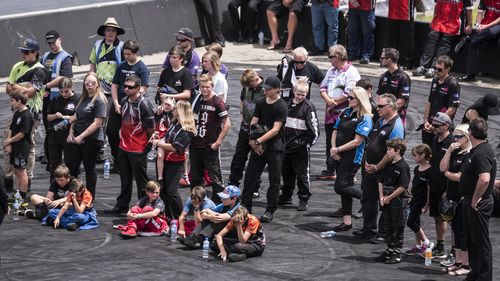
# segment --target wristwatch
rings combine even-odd
[[[256,145],[260,145],[261,144],[259,140],[257,139],[256,138],[255,143]]]

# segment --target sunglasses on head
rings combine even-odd
[[[139,87],[140,86],[132,85],[124,85],[124,89],[135,89]]]

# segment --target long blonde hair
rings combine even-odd
[[[373,111],[372,110],[368,94],[364,88],[357,86],[351,90],[351,94],[354,94],[359,103],[359,109],[356,116],[360,117],[365,115],[369,115],[371,118],[373,115],[371,111]]]
[[[211,61],[212,66],[213,66],[216,71],[220,71],[221,67],[221,62],[219,56],[216,52],[212,51],[208,51],[203,55],[202,60],[205,58],[206,58]]]
[[[99,79],[96,73],[94,72],[89,72],[85,77],[83,81],[84,81],[83,86],[82,93],[79,100],[77,107],[79,107],[82,102],[89,97],[89,94],[87,89],[86,88],[85,83],[87,79],[87,77],[92,76],[96,78],[97,83],[96,87],[96,91],[92,98],[91,103],[94,104],[97,98],[101,99],[105,104],[107,109],[107,99],[101,89]]]
[[[196,132],[195,122],[191,105],[188,101],[182,100],[178,100],[175,106],[176,110],[177,108],[177,113],[178,117],[177,118],[183,129],[183,130],[191,132],[195,134]]]

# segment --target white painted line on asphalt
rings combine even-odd
[[[70,7],[37,11],[32,12],[20,13],[9,15],[0,16],[0,20],[4,20],[23,17],[28,17],[41,15],[55,13],[59,13],[72,11],[79,10],[94,8],[99,8],[112,6],[125,4],[129,4],[139,2],[144,2],[144,0],[123,0],[121,1],[114,1],[99,3],[83,5]]]

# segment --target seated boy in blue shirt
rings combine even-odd
[[[213,209],[216,207],[212,200],[206,197],[206,192],[202,186],[197,186],[192,189],[190,197],[186,201],[184,205],[183,211],[179,217],[179,227],[178,233],[179,237],[184,238],[192,233],[196,226],[200,225],[202,221],[201,212],[205,209]],[[191,214],[192,214],[194,218],[193,220],[186,220],[186,217]]]

